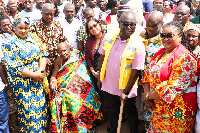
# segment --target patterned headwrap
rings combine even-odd
[[[23,22],[29,25],[30,25],[30,19],[27,17],[23,17],[19,15],[17,16],[16,16],[13,22],[12,26],[13,28],[18,24],[21,22]]]
[[[186,28],[185,32],[187,32],[189,30],[194,30],[200,33],[200,24],[190,24],[192,25],[188,25]]]
[[[119,5],[117,11],[129,11],[130,10],[130,6],[124,5]]]
[[[171,9],[173,9],[173,2],[170,0],[165,0],[166,3],[167,1]]]

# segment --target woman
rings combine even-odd
[[[0,26],[1,30],[0,39],[2,42],[6,39],[8,39],[13,36],[12,27],[12,25],[10,19],[7,15],[3,15],[1,16],[0,17]],[[18,124],[17,119],[17,108],[14,98],[12,91],[10,88],[7,88],[8,102],[9,118],[8,124],[9,122],[10,132],[12,133],[12,132],[14,133],[15,131],[14,127],[12,125],[11,120],[11,116],[14,112],[16,116],[16,124]],[[5,82],[8,83],[7,78]]]
[[[47,103],[45,100],[45,94],[43,85],[42,80],[44,77],[43,71],[45,70],[46,62],[46,57],[48,56],[38,38],[35,34],[29,34],[29,27],[30,21],[28,18],[18,17],[13,23],[14,31],[15,33],[12,38],[11,38],[2,44],[2,49],[5,61],[5,65],[7,70],[7,74],[10,86],[12,89],[18,109],[18,116],[20,123],[19,122],[20,131],[29,133],[32,132],[36,132],[40,133],[47,132]]]
[[[86,60],[87,64],[88,67],[90,71],[93,76],[92,76],[94,84],[95,89],[99,92],[102,102],[103,115],[105,116],[106,110],[105,102],[103,98],[101,97],[103,96],[99,90],[98,86],[97,85],[98,80],[99,72],[98,64],[100,55],[99,50],[100,44],[101,44],[105,34],[104,34],[102,30],[101,25],[98,20],[94,19],[91,19],[87,21],[86,26],[86,30],[88,37],[86,42],[85,55]]]
[[[117,14],[117,9],[120,4],[120,1],[116,0],[110,0],[107,5],[107,9],[110,9],[111,11],[110,15],[109,13],[108,16],[106,18],[107,24],[107,28],[108,30],[111,29],[119,28],[119,26]]]
[[[172,14],[173,4],[174,3],[170,0],[166,0],[164,3],[164,7],[166,11],[165,16],[163,20],[164,24],[170,22],[171,20],[172,22],[174,18],[174,14]]]
[[[58,44],[57,49],[59,56],[55,61],[54,68],[51,79],[51,87],[56,89],[56,93],[51,90],[50,97],[50,107],[52,116],[50,129],[52,133],[53,132],[60,133],[60,125],[57,124],[61,118],[61,127],[62,133],[70,132],[73,133],[94,133],[94,128],[93,123],[95,119],[97,119],[100,114],[99,111],[101,104],[98,93],[97,93],[92,84],[92,80],[88,72],[87,65],[84,56],[77,50],[70,51],[70,47],[65,42]],[[59,109],[59,113],[56,109],[56,105]],[[58,115],[56,114],[61,114],[59,119]],[[58,104],[56,104],[56,99],[57,99]],[[55,98],[56,94],[57,92],[57,97]]]
[[[153,109],[152,121],[148,133],[167,132],[186,132],[188,133],[192,131],[195,119],[195,113],[197,109],[196,86],[195,78],[195,74],[197,69],[197,61],[195,57],[181,44],[181,38],[183,29],[180,23],[176,21],[171,22],[166,24],[162,27],[163,29],[161,34],[162,42],[164,48],[160,50],[155,54],[150,63],[147,67],[144,77],[144,92],[142,95],[143,100],[148,108]]]

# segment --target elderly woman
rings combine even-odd
[[[181,44],[182,31],[183,29],[179,22],[174,21],[164,25],[162,32],[160,35],[164,48],[160,50],[155,54],[150,63],[147,67],[144,77],[144,92],[142,96],[143,100],[148,108],[152,108],[153,112],[152,117],[152,121],[148,133],[167,132],[188,132],[192,131],[195,120],[195,113],[197,109],[197,99],[196,88],[195,75],[197,68],[197,61],[195,57]]]
[[[47,132],[47,103],[45,100],[45,94],[43,85],[42,80],[44,77],[43,71],[45,70],[47,53],[46,54],[45,50],[37,36],[33,34],[29,34],[29,26],[30,22],[28,18],[22,18],[18,17],[13,23],[14,29],[15,34],[8,40],[2,44],[2,49],[5,61],[5,65],[7,70],[7,77],[18,107],[18,115],[20,123],[19,122],[20,131],[29,133],[32,132],[36,132],[40,133]]]

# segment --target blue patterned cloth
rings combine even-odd
[[[39,44],[36,44],[36,38],[32,38],[31,34],[29,34],[26,40],[21,40],[14,35],[11,39],[7,41],[2,44],[2,49],[5,61],[5,65],[7,70],[8,79],[14,95],[18,108],[18,116],[20,121],[19,128],[20,126],[20,131],[24,133],[32,133],[30,132],[39,133],[43,133],[47,132],[47,103],[45,99],[45,92],[41,81],[33,81],[28,77],[22,77],[21,75],[25,67],[31,71],[37,71],[39,68],[39,61],[41,56],[41,50]],[[44,49],[42,50],[43,56],[44,57],[48,56]]]

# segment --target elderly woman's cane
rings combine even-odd
[[[124,104],[124,100],[121,100],[120,112],[119,117],[118,124],[117,133],[120,133],[121,128],[121,124],[123,111]]]
[[[62,133],[62,128],[60,116],[59,107],[57,97],[57,91],[56,93],[57,88],[56,90],[57,86],[53,86],[53,89],[55,97],[56,109],[58,121],[59,127],[60,129],[60,133]]]

